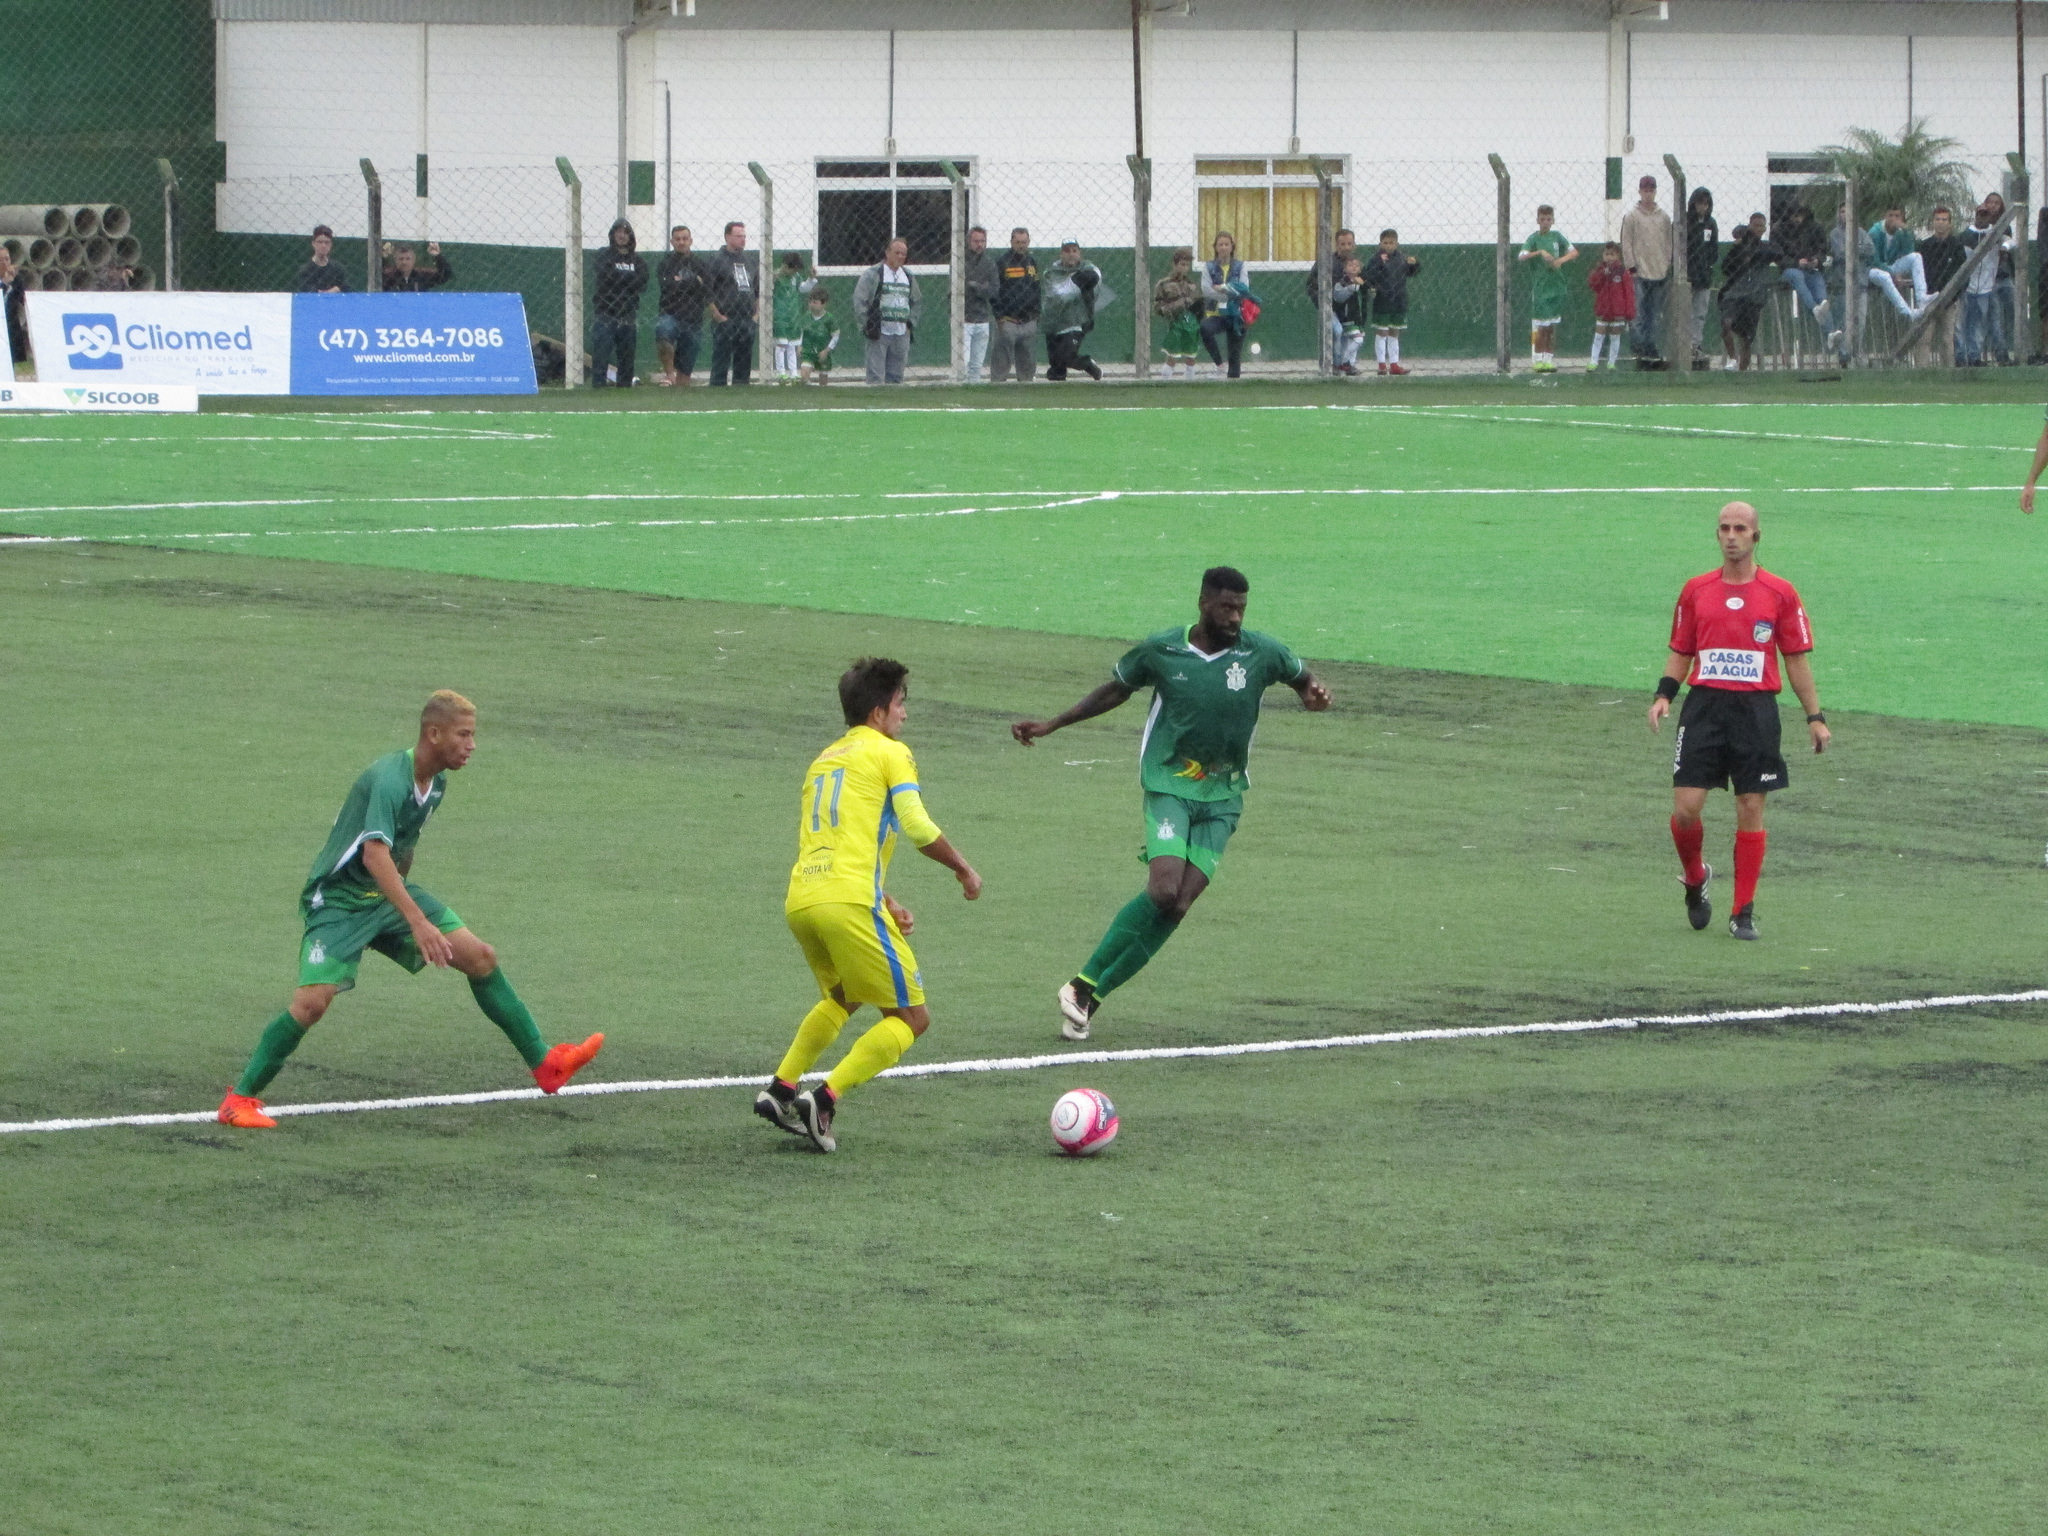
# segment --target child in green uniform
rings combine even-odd
[[[1156,284],[1153,299],[1154,314],[1168,322],[1162,345],[1167,376],[1192,378],[1196,356],[1200,345],[1200,324],[1203,302],[1199,283],[1193,273],[1193,251],[1185,246],[1174,250],[1170,272]]]
[[[798,353],[804,313],[804,297],[814,284],[804,277],[802,256],[794,251],[785,254],[773,280],[772,311],[775,373],[780,382],[794,382],[798,375]]]
[[[1580,254],[1567,238],[1554,229],[1554,209],[1548,204],[1537,208],[1538,229],[1528,237],[1518,256],[1519,262],[1534,262],[1531,298],[1532,367],[1536,373],[1555,372],[1554,348],[1556,328],[1560,322],[1569,287],[1561,269]]]
[[[804,383],[828,384],[833,352],[840,336],[828,312],[829,292],[821,283],[814,283],[808,295],[808,315],[799,335],[799,370]]]

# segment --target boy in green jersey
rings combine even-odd
[[[802,256],[794,251],[785,254],[773,280],[771,309],[774,347],[774,366],[778,382],[795,382],[798,375],[798,350],[804,315],[804,295],[811,289],[812,281],[804,278]]]
[[[1141,686],[1155,691],[1139,748],[1145,819],[1143,856],[1148,864],[1148,888],[1120,910],[1083,970],[1060,989],[1061,1034],[1072,1041],[1089,1039],[1091,1018],[1104,997],[1140,970],[1164,944],[1210,881],[1241,812],[1247,759],[1265,688],[1277,682],[1292,687],[1312,713],[1328,709],[1332,696],[1288,647],[1272,637],[1243,630],[1249,581],[1235,568],[1220,565],[1203,573],[1197,623],[1148,636],[1117,662],[1113,677],[1064,713],[1048,721],[1020,721],[1012,726],[1013,737],[1022,745],[1120,706]]]
[[[808,316],[800,332],[799,345],[799,370],[804,383],[828,384],[832,363],[832,354],[839,341],[839,332],[828,313],[829,291],[820,283],[808,294]]]
[[[1522,262],[1535,262],[1531,292],[1531,330],[1533,370],[1537,372],[1555,372],[1555,334],[1562,317],[1569,287],[1561,268],[1578,257],[1578,251],[1564,235],[1554,229],[1554,209],[1548,204],[1537,208],[1538,229],[1527,238],[1517,258]]]
[[[462,970],[482,1011],[512,1040],[544,1093],[555,1093],[600,1050],[605,1036],[595,1033],[579,1044],[544,1045],[531,1015],[497,965],[495,952],[438,899],[408,880],[419,835],[445,793],[445,773],[463,768],[475,748],[475,708],[462,695],[442,689],[426,701],[415,747],[381,757],[358,777],[300,894],[304,927],[297,987],[290,1006],[269,1023],[241,1077],[228,1092],[216,1116],[221,1123],[244,1128],[274,1128],[259,1096],[339,992],[352,988],[364,949],[375,949],[415,974],[430,964]]]

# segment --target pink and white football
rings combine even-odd
[[[1060,1152],[1073,1157],[1092,1156],[1108,1146],[1116,1137],[1119,1127],[1118,1111],[1105,1094],[1091,1088],[1079,1088],[1062,1095],[1053,1108],[1050,1120],[1053,1139]]]

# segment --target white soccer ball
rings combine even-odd
[[[1060,1152],[1073,1157],[1092,1156],[1108,1146],[1116,1137],[1120,1121],[1113,1103],[1101,1091],[1081,1087],[1064,1094],[1055,1104],[1050,1119],[1053,1138]]]
[[[1259,342],[1253,341],[1250,345],[1249,350],[1252,355],[1256,356],[1261,354],[1262,348]]]

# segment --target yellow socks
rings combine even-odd
[[[896,1017],[886,1016],[858,1040],[828,1078],[826,1084],[836,1101],[852,1088],[869,1080],[897,1062],[911,1046],[916,1038],[908,1024]]]
[[[850,1017],[849,1011],[829,997],[824,997],[803,1019],[775,1075],[782,1082],[795,1084],[833,1043]]]

